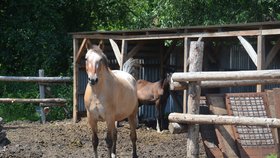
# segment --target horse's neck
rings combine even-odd
[[[95,91],[99,91],[107,87],[107,86],[111,86],[110,85],[113,81],[112,82],[113,78],[113,74],[110,69],[106,70],[102,70],[104,71],[99,75],[98,79],[99,78],[98,82],[94,88],[97,90]]]

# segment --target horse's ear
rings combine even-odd
[[[90,40],[88,39],[87,38],[86,45],[86,49],[88,50],[92,48],[92,44]]]
[[[103,40],[100,40],[99,44],[98,45],[101,50],[104,51],[104,44]]]

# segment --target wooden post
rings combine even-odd
[[[187,72],[187,65],[188,57],[189,53],[188,55],[189,47],[189,40],[186,36],[184,39],[184,66],[183,71],[186,72]],[[187,111],[187,92],[185,89],[183,92],[183,113],[186,113]]]
[[[40,84],[39,83],[39,87],[40,99],[44,99],[45,97],[45,89],[44,85]],[[42,105],[41,107],[41,103],[39,104],[40,106],[40,112],[41,120],[43,124],[46,122],[46,118]],[[40,69],[39,72],[39,77],[44,77],[44,70]]]
[[[265,40],[263,35],[258,35],[257,40],[257,70],[263,70],[266,64],[265,63]],[[264,90],[264,86],[260,84],[258,84],[257,87],[257,92],[262,92]]]
[[[79,70],[78,63],[79,61],[76,62],[77,52],[79,47],[78,44],[78,40],[75,38],[73,38],[73,121],[76,123],[78,120],[78,78]]]
[[[190,55],[189,59],[190,63],[189,68],[189,72],[193,72],[202,71],[202,67],[203,53],[204,42],[196,42],[192,41],[190,45]],[[200,82],[192,81],[193,82],[189,82],[188,97],[188,114],[199,114],[200,96],[201,93]],[[189,126],[188,130],[187,147],[187,157],[190,158],[197,158],[199,153],[199,126],[198,124],[194,124]]]
[[[121,60],[120,65],[120,70],[122,70],[123,66],[124,62],[125,64],[124,58],[125,60],[125,56],[127,53],[127,41],[126,40],[122,40],[121,52],[121,56],[120,59],[121,57],[120,62]]]

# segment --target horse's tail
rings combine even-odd
[[[139,69],[141,65],[140,64],[139,60],[131,58],[130,58],[123,64],[123,68],[122,71],[124,71],[130,74],[137,80],[138,80],[139,76],[138,78],[139,74]]]

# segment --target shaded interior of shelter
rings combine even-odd
[[[143,48],[132,58],[139,59],[141,65],[138,78],[147,80],[153,82],[157,81],[163,73],[170,72],[183,72],[183,51],[182,40],[164,40],[160,41],[143,41]],[[255,70],[256,68],[248,55],[242,45],[239,44],[237,39],[230,38],[222,41],[218,40],[205,40],[204,56],[203,61],[203,71],[224,71],[247,70]],[[244,92],[252,92],[256,91],[256,86],[247,86],[245,87],[237,87],[215,88],[202,89],[202,95],[213,93]],[[169,97],[168,105],[166,107],[166,113],[175,112],[181,112],[182,108],[182,91],[174,91],[176,98]],[[119,69],[119,66],[115,57],[112,49],[108,41],[104,40],[106,46],[104,51],[110,61],[110,69]],[[148,106],[144,106],[140,111],[140,115],[147,115],[142,118],[144,118],[153,120],[155,115],[154,107]],[[82,86],[84,90],[87,82],[83,59],[80,68],[84,73],[81,78],[80,86]],[[280,54],[278,53],[271,65],[270,64],[269,69],[275,69],[280,68],[280,58]],[[128,43],[128,53],[136,45],[138,41],[134,43]],[[267,45],[271,48],[276,39],[272,38],[271,41],[269,40]],[[267,85],[265,89],[271,89],[280,85]],[[81,91],[81,97],[83,94]]]

